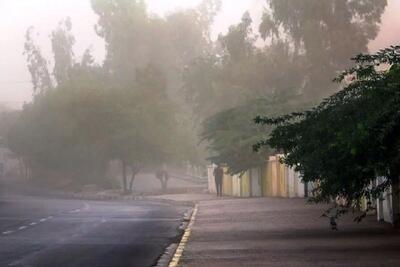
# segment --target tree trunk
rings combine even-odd
[[[122,161],[122,176],[123,188],[123,192],[126,193],[127,193],[127,182],[126,167],[126,163],[123,159]]]
[[[133,183],[137,174],[139,173],[142,167],[141,163],[135,163],[131,165],[132,173],[131,178],[129,184],[129,192],[132,193],[133,189]]]
[[[135,177],[136,173],[134,172],[132,172],[132,174],[129,185],[129,192],[132,193],[133,191],[133,184]]]
[[[167,191],[167,187],[168,179],[164,178],[162,178],[160,179],[162,192],[165,193]]]
[[[25,163],[25,179],[28,180],[30,179],[30,170],[28,164]]]
[[[395,174],[397,175],[393,175],[391,180],[392,186],[392,206],[393,222],[393,226],[399,229],[400,225],[400,180],[399,175]]]

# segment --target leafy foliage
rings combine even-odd
[[[304,112],[274,118],[268,117],[256,117],[256,122],[265,125],[276,125],[277,127],[268,138],[256,145],[256,149],[268,145],[281,150],[285,155],[284,162],[293,167],[302,174],[304,181],[309,182],[317,182],[319,186],[316,190],[316,201],[327,201],[337,197],[345,199],[349,206],[364,196],[368,199],[376,198],[390,185],[397,187],[400,172],[399,168],[400,160],[399,148],[400,122],[399,110],[400,106],[400,68],[399,64],[400,56],[400,46],[393,46],[372,55],[359,55],[354,58],[355,66],[337,77],[337,81],[343,81],[346,85],[344,89],[324,100],[321,104],[314,108]],[[378,185],[374,182],[379,175],[385,177],[385,182]],[[347,77],[351,77],[351,82],[346,84]]]
[[[70,71],[74,63],[73,55],[74,56],[73,50],[73,46],[75,42],[74,36],[71,34],[72,26],[71,20],[68,16],[68,18],[60,22],[56,30],[52,31],[51,38],[52,48],[54,56],[54,65],[53,74],[58,84],[61,84],[69,79]]]
[[[252,29],[252,20],[248,12],[244,14],[240,23],[231,26],[227,34],[219,36],[216,48],[209,54],[196,59],[186,69],[184,76],[184,86],[188,101],[192,103],[197,119],[204,120],[201,138],[207,143],[212,154],[210,160],[227,163],[232,173],[241,172],[264,161],[267,154],[275,151],[268,149],[260,154],[251,154],[252,141],[260,137],[260,128],[250,126],[246,119],[252,120],[257,110],[272,117],[296,110],[310,107],[312,103],[319,102],[321,97],[339,89],[339,85],[331,83],[331,78],[339,71],[349,64],[349,55],[353,55],[354,51],[366,51],[368,41],[376,36],[378,23],[387,1],[369,2],[362,6],[352,1],[267,1],[268,5],[259,29],[262,38],[269,41],[262,44]],[[344,36],[354,35],[357,31],[356,41],[342,42],[338,40]],[[275,127],[271,125],[264,130],[268,132]],[[258,106],[264,101],[267,108]],[[293,114],[290,116],[298,116],[303,114]],[[322,13],[314,10],[325,10]]]
[[[266,132],[270,132],[274,128],[270,126],[260,126],[253,123],[252,120],[256,115],[262,113],[279,115],[285,110],[284,104],[275,101],[271,101],[264,99],[259,99],[248,102],[244,105],[220,112],[204,121],[203,124],[201,137],[203,141],[207,141],[208,147],[211,152],[210,161],[220,164],[227,164],[228,170],[231,174],[241,173],[253,167],[259,166],[266,161],[268,155],[273,154],[276,150],[266,147],[256,153],[253,152],[252,145],[263,137]]]
[[[168,90],[171,85],[171,75],[167,68],[174,69],[175,63],[173,57],[181,52],[185,58],[185,48],[176,46],[168,34],[183,22],[179,20],[173,23],[166,20],[148,16],[143,2],[137,1],[92,1],[95,12],[99,14],[97,33],[106,40],[107,55],[103,66],[95,65],[89,49],[84,52],[81,62],[76,62],[72,48],[75,40],[71,33],[71,21],[67,19],[61,22],[51,36],[54,59],[54,74],[55,85],[47,86],[41,81],[47,78],[51,84],[52,77],[47,68],[47,61],[41,55],[31,36],[27,34],[26,51],[29,66],[38,91],[32,103],[27,104],[16,122],[9,131],[9,145],[33,171],[35,176],[52,176],[45,173],[57,173],[72,179],[78,183],[95,182],[103,179],[107,162],[112,159],[121,160],[123,167],[123,187],[126,192],[131,190],[134,177],[143,167],[182,160],[187,155],[192,159],[197,158],[190,152],[194,150],[193,140],[188,136],[183,127],[188,127],[178,115],[177,103],[173,102]],[[180,33],[194,36],[190,41],[197,42],[202,38],[204,24],[199,31],[192,31],[188,28]],[[185,22],[195,23],[203,13],[196,13],[192,16],[188,10]],[[211,12],[210,6],[204,5],[204,12]],[[131,171],[132,177],[128,184],[127,171]],[[160,39],[160,42],[154,42],[149,34]]]
[[[262,38],[272,40],[287,39],[292,45],[294,53],[304,56],[303,70],[305,79],[302,88],[303,93],[306,98],[313,98],[318,100],[335,92],[338,87],[329,83],[336,71],[340,71],[351,66],[350,58],[357,53],[366,52],[368,43],[376,37],[379,27],[381,16],[387,4],[387,0],[334,0],[330,1],[308,0],[269,0],[259,28]]]
[[[33,92],[39,94],[48,90],[52,88],[53,86],[50,74],[48,68],[48,63],[42,54],[41,50],[35,43],[33,38],[34,29],[33,27],[29,27],[26,32],[25,37],[26,40],[24,46],[24,55],[26,55],[28,64],[28,69],[31,75],[33,87]]]
[[[182,84],[182,71],[194,58],[204,55],[211,49],[209,30],[212,22],[220,7],[220,0],[204,0],[197,7],[172,13],[163,18],[151,15],[147,13],[144,1],[106,0],[92,0],[92,8],[99,17],[96,27],[97,34],[105,40],[107,50],[104,68],[113,79],[114,86],[126,89],[131,87],[139,79],[137,70],[144,69],[150,66],[156,67],[160,72],[165,80],[166,92],[167,96],[174,106],[174,110],[177,120],[176,146],[186,160],[198,161],[201,156],[197,148],[196,125],[192,118],[192,107],[183,97],[181,90]]]
[[[288,43],[279,42],[261,49],[254,44],[256,40],[251,30],[251,19],[246,13],[239,24],[231,26],[227,34],[218,36],[222,50],[195,59],[185,70],[183,78],[186,99],[191,104],[196,118],[201,121],[219,112],[239,106],[249,101],[257,99],[275,99],[286,98],[290,104],[296,97],[299,102],[297,86],[303,80],[301,69],[302,60],[291,53]]]
[[[62,175],[79,183],[104,183],[106,166],[109,160],[116,159],[123,161],[127,166],[136,167],[151,164],[160,164],[168,161],[174,157],[172,139],[174,134],[176,121],[169,102],[165,100],[165,84],[154,77],[161,77],[155,70],[150,68],[141,71],[141,79],[137,84],[134,90],[123,90],[112,88],[101,82],[103,78],[96,74],[95,70],[86,70],[89,76],[84,77],[84,72],[79,68],[80,76],[75,76],[79,81],[70,80],[62,86],[37,96],[34,102],[26,105],[16,122],[10,129],[8,137],[10,148],[23,158],[34,171],[36,176],[45,175],[50,172]]]

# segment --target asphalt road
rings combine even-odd
[[[179,226],[183,215],[187,207],[141,201],[121,202],[109,202],[74,200],[67,200],[31,197],[2,197],[0,201],[0,266],[65,267],[71,267],[82,266],[87,267],[152,266],[168,245],[177,238]]]

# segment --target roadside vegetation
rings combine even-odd
[[[355,65],[337,77],[335,81],[347,84],[344,88],[337,93],[325,99],[317,106],[304,112],[290,114],[278,117],[258,117],[254,120],[260,124],[277,126],[265,140],[255,145],[256,150],[264,146],[270,146],[285,154],[283,161],[300,172],[304,181],[318,184],[314,191],[313,200],[317,202],[330,202],[336,199],[343,200],[342,205],[335,210],[335,218],[358,204],[362,198],[369,200],[366,212],[373,208],[372,202],[381,197],[385,191],[391,189],[391,196],[393,204],[394,224],[400,226],[399,196],[400,182],[400,158],[399,151],[400,129],[399,100],[400,92],[400,46],[394,46],[370,55],[360,54],[354,58]],[[355,219],[359,220],[365,216],[365,212],[361,217]],[[379,183],[377,177],[382,177]]]
[[[94,30],[105,42],[106,53],[103,63],[97,63],[89,47],[81,56],[74,53],[75,38],[72,34],[73,21],[65,17],[50,36],[53,56],[49,61],[35,41],[35,28],[27,28],[24,52],[32,79],[33,101],[25,104],[21,112],[4,113],[0,128],[2,140],[22,161],[31,179],[67,179],[78,185],[95,184],[105,188],[113,186],[107,174],[108,165],[112,160],[119,161],[122,191],[131,193],[136,175],[146,169],[158,170],[166,164],[178,165],[184,162],[200,165],[208,161],[227,164],[230,174],[239,174],[265,161],[269,154],[285,153],[284,162],[299,171],[305,181],[319,184],[314,193],[314,201],[328,201],[338,198],[345,200],[345,210],[362,198],[376,198],[391,186],[395,191],[399,183],[398,127],[399,47],[392,47],[368,56],[368,43],[377,37],[382,14],[387,4],[387,0],[365,1],[342,0],[338,1],[297,1],[267,0],[260,25],[256,25],[248,11],[244,13],[239,23],[230,26],[227,32],[212,40],[211,27],[221,7],[219,0],[205,0],[195,8],[176,11],[160,17],[148,12],[144,1],[106,0],[92,0],[92,10],[99,17]],[[377,176],[387,177],[382,184],[374,184]],[[331,80],[347,69],[335,82]]]

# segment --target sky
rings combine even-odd
[[[90,0],[0,0],[0,105],[18,108],[25,102],[30,100],[32,96],[32,86],[30,80],[30,75],[27,69],[25,56],[23,55],[24,35],[28,26],[34,26],[36,31],[40,33],[36,38],[39,45],[43,47],[43,51],[47,58],[51,58],[50,42],[49,35],[62,18],[71,17],[73,28],[73,33],[76,39],[76,43],[74,47],[75,54],[78,58],[86,48],[91,47],[94,55],[99,63],[104,57],[104,43],[95,33],[93,28],[97,20],[96,16],[91,9]],[[265,0],[222,0],[222,10],[216,18],[211,32],[214,38],[221,32],[226,32],[229,26],[240,21],[242,14],[248,10],[252,16],[255,26],[260,23],[262,12],[262,7]],[[375,51],[383,47],[400,42],[400,0],[388,0],[388,5],[382,18],[381,30],[375,41],[371,42],[369,46],[371,51]],[[202,0],[146,0],[149,12],[162,16],[176,10],[193,7],[199,4]]]

